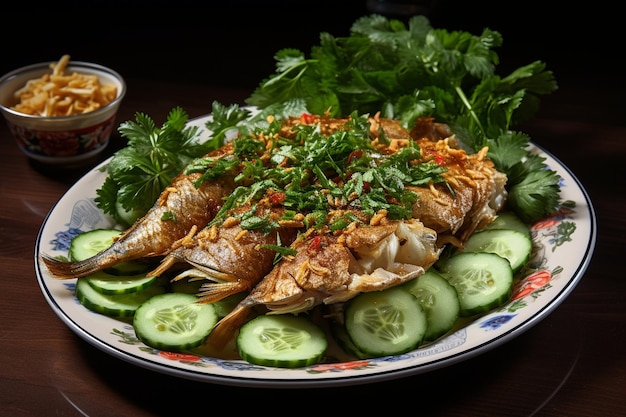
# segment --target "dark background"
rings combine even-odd
[[[320,32],[325,31],[337,36],[347,36],[351,25],[359,17],[373,13],[364,0],[319,0],[315,1],[243,0],[198,3],[185,0],[167,1],[106,1],[50,3],[35,6],[24,2],[2,12],[0,31],[3,52],[0,59],[0,74],[21,66],[44,61],[54,61],[67,52],[74,60],[95,62],[115,69],[126,78],[138,78],[187,83],[201,83],[252,90],[264,78],[274,72],[274,53],[283,48],[296,48],[308,53],[311,47],[318,44]],[[500,57],[498,73],[505,76],[510,70],[537,60],[544,61],[553,72],[561,90],[576,100],[575,91],[610,92],[608,102],[604,93],[596,118],[601,116],[601,106],[624,106],[623,60],[624,36],[622,30],[622,15],[606,1],[579,3],[530,0],[524,1],[395,0],[410,3],[421,1],[425,3],[418,12],[429,17],[434,27],[450,30],[463,30],[478,34],[487,27],[502,34],[505,43],[496,51]],[[403,20],[407,16],[393,15]],[[387,7],[391,0],[382,1]]]

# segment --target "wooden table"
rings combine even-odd
[[[0,335],[0,416],[126,416],[183,415],[208,415],[214,413],[276,413],[329,412],[356,415],[374,404],[383,404],[392,412],[397,408],[415,415],[474,416],[626,416],[626,358],[624,354],[626,315],[626,280],[624,276],[624,249],[626,242],[624,159],[626,155],[626,125],[612,95],[566,87],[545,100],[538,117],[524,128],[534,140],[565,163],[577,176],[590,195],[597,214],[599,232],[595,253],[583,279],[555,311],[517,338],[476,357],[439,370],[386,382],[328,389],[281,390],[224,386],[188,380],[158,373],[112,357],[78,337],[54,314],[42,295],[35,276],[33,254],[37,233],[51,207],[89,167],[72,171],[52,170],[30,162],[17,148],[4,123],[0,125],[0,218],[2,289],[0,293],[1,330]],[[134,119],[135,112],[145,112],[161,124],[172,107],[180,104],[193,118],[208,113],[212,100],[240,104],[250,91],[199,84],[172,83],[128,78],[128,94],[121,107],[118,122]],[[122,138],[114,137],[105,157],[122,144]]]

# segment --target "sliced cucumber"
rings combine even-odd
[[[144,274],[149,268],[149,264],[138,261],[127,261],[90,275],[83,278],[82,280],[89,283],[97,292],[108,295],[134,293],[145,289],[156,281],[156,277],[148,277]],[[71,260],[78,261],[86,259],[96,255],[113,244],[114,240],[122,234],[121,230],[113,229],[97,229],[82,233],[74,237],[70,245],[69,256]]]
[[[513,272],[509,262],[497,254],[485,252],[461,252],[452,256],[439,265],[441,273],[456,290],[458,295],[461,309],[460,316],[466,317],[486,312],[501,305],[509,299],[513,284]]]
[[[227,315],[248,293],[246,292],[240,292],[228,296],[221,300],[212,303],[215,307],[219,317],[221,318]],[[171,283],[172,292],[177,292],[197,295],[202,285],[208,281],[204,280],[198,280],[180,279],[182,280],[177,280]]]
[[[239,353],[242,359],[253,364],[285,368],[294,368],[313,365],[320,362],[323,358],[327,350],[328,344],[325,334],[318,326],[305,316],[285,315],[260,315],[241,326],[237,339],[237,345]]]
[[[75,294],[80,303],[90,310],[106,315],[120,318],[133,316],[140,305],[155,295],[165,292],[165,287],[158,285],[151,285],[144,290],[131,293],[121,294],[104,294],[96,290],[90,285],[88,276],[76,280]]]
[[[83,278],[97,291],[104,294],[127,294],[143,290],[152,285],[156,282],[156,276],[146,276],[145,274],[141,274],[130,276],[121,276],[111,275],[101,271],[92,274]]]
[[[431,269],[429,269],[422,275],[410,281],[402,286],[415,296],[426,313],[428,325],[424,339],[432,342],[452,329],[460,315],[460,305],[459,298],[455,289],[443,276]]]
[[[344,325],[337,322],[333,320],[330,326],[331,332],[334,339],[341,348],[348,354],[358,359],[365,359],[370,358],[373,356],[361,351],[354,343],[350,338]]]
[[[116,200],[115,209],[116,219],[126,227],[129,227],[135,223],[139,218],[145,214],[145,212],[140,210],[132,210],[130,211],[123,208],[120,202]]]
[[[463,252],[488,252],[497,254],[509,261],[515,274],[529,261],[532,251],[532,241],[528,235],[518,231],[510,229],[492,229],[475,233],[468,239],[464,246]]]
[[[149,270],[154,268],[154,265],[147,262],[143,262],[139,260],[132,261],[128,261],[122,262],[107,268],[103,271],[111,275],[126,276],[136,275],[148,272]]]
[[[358,350],[375,357],[405,353],[415,348],[423,341],[427,327],[427,318],[426,314],[414,296],[402,287],[393,287],[381,291],[362,293],[350,301],[345,310],[345,324],[348,335]]]
[[[495,220],[488,225],[486,227],[484,230],[505,229],[515,230],[524,234],[530,236],[530,227],[519,218],[514,212],[508,211],[503,211],[498,214]]]
[[[219,317],[224,317],[233,310],[238,303],[245,298],[248,293],[246,292],[242,292],[240,293],[233,294],[226,297],[221,300],[213,302],[213,304]]]
[[[96,229],[84,232],[77,235],[71,240],[68,256],[71,261],[77,261],[89,258],[101,252],[111,246],[116,238],[122,234],[121,230],[113,229]]]
[[[184,351],[201,345],[207,337],[217,322],[218,317],[213,305],[197,303],[198,298],[193,295],[181,293],[165,293],[154,296],[139,306],[136,311],[133,320],[133,325],[138,338],[147,345],[161,350]]]

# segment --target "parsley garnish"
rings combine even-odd
[[[160,194],[176,175],[193,159],[207,153],[211,145],[200,143],[200,131],[196,126],[187,126],[188,116],[180,107],[175,107],[169,114],[162,127],[158,128],[150,117],[142,113],[136,113],[136,120],[121,123],[118,130],[122,136],[128,140],[127,146],[117,151],[109,163],[102,168],[108,175],[104,183],[97,191],[96,203],[105,213],[109,214],[122,224],[129,225],[152,206]]]
[[[403,22],[378,15],[361,17],[352,25],[349,36],[335,37],[327,33],[320,34],[320,43],[312,48],[309,55],[297,49],[282,49],[275,54],[276,72],[263,80],[245,102],[260,108],[303,108],[313,114],[322,114],[328,110],[333,117],[343,117],[356,111],[360,114],[381,112],[381,116],[400,120],[409,129],[418,117],[429,116],[449,125],[468,150],[476,152],[488,145],[490,155],[498,169],[509,176],[507,187],[514,197],[509,200],[509,207],[529,222],[554,212],[559,197],[558,176],[541,162],[533,161],[528,149],[529,137],[513,130],[513,126],[530,119],[538,109],[540,95],[548,94],[558,89],[552,73],[546,70],[544,63],[537,61],[522,67],[503,77],[495,73],[499,59],[494,49],[502,44],[501,34],[486,28],[480,35],[433,28],[425,16],[414,16],[408,22],[408,28]],[[521,198],[521,193],[531,197]]]
[[[237,208],[249,205],[248,214],[237,216],[243,229],[259,229],[269,233],[279,224],[254,214],[254,204],[273,193],[282,193],[279,202],[288,212],[305,214],[307,224],[317,228],[325,225],[327,213],[335,209],[348,210],[358,210],[370,216],[384,209],[390,219],[410,219],[413,204],[417,199],[417,194],[405,188],[406,185],[419,185],[442,182],[444,169],[435,163],[422,161],[420,147],[413,143],[390,155],[384,155],[372,146],[368,116],[353,113],[342,127],[329,134],[322,134],[318,124],[298,124],[292,127],[293,134],[284,137],[271,123],[264,128],[258,127],[246,135],[233,139],[235,151],[233,165],[237,187],[226,200],[211,224],[219,224]],[[206,164],[193,162],[193,169],[199,172],[205,168],[202,178],[211,178],[221,175],[224,169],[218,164],[210,164],[205,158]],[[347,217],[333,221],[330,229],[340,229],[356,219]]]

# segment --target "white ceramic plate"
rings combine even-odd
[[[483,353],[515,338],[547,316],[569,295],[583,276],[591,258],[596,240],[596,219],[590,199],[578,180],[560,161],[540,149],[534,149],[545,158],[549,167],[560,173],[563,205],[557,214],[533,225],[533,237],[537,252],[532,262],[533,273],[523,279],[509,302],[501,308],[475,320],[465,327],[434,343],[402,355],[365,360],[319,365],[298,369],[267,368],[236,360],[225,360],[196,355],[177,355],[151,348],[138,341],[131,326],[125,323],[90,311],[79,304],[74,295],[75,280],[59,280],[51,277],[39,260],[39,254],[43,252],[65,256],[71,238],[80,232],[100,228],[115,227],[114,222],[97,208],[94,202],[96,191],[104,181],[105,175],[97,166],[72,186],[53,208],[42,225],[35,250],[35,267],[39,284],[48,303],[65,324],[86,341],[107,353],[133,364],[178,377],[205,382],[242,386],[302,387],[351,385],[393,379],[426,372],[457,363]],[[207,132],[204,125],[209,116],[191,121]]]

